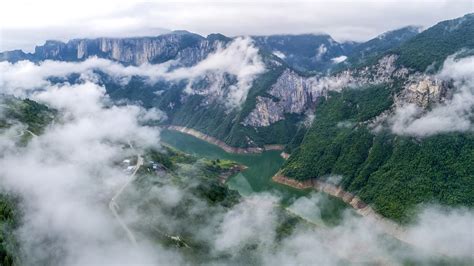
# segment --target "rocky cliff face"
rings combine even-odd
[[[249,146],[252,140],[260,145],[272,143],[286,143],[299,128],[304,115],[314,113],[318,98],[328,96],[329,91],[338,91],[348,87],[355,88],[399,81],[406,82],[403,91],[396,96],[396,101],[413,103],[426,108],[433,102],[440,101],[448,94],[443,83],[432,77],[417,74],[407,68],[399,67],[399,58],[395,55],[388,55],[381,58],[374,64],[329,74],[324,64],[334,65],[333,59],[354,52],[356,46],[362,49],[363,45],[354,43],[346,44],[338,43],[326,35],[308,35],[294,36],[288,35],[252,37],[253,42],[242,41],[232,45],[237,38],[232,39],[216,33],[205,37],[187,32],[174,32],[154,37],[78,39],[67,42],[48,41],[42,46],[38,46],[33,54],[27,54],[20,51],[14,51],[0,54],[0,60],[8,60],[12,61],[24,59],[39,61],[47,59],[66,61],[82,61],[92,56],[114,60],[125,65],[136,65],[172,62],[169,73],[184,67],[178,77],[159,84],[131,85],[117,92],[117,97],[128,98],[145,103],[149,106],[158,106],[166,111],[172,124],[193,127],[206,124],[201,130],[214,129],[219,132],[206,132],[222,140],[237,143],[236,139],[248,138],[251,140],[236,145]],[[366,44],[381,53],[385,52],[386,47],[391,47],[417,33],[409,30],[406,37],[398,39],[399,34],[390,33]],[[287,121],[278,129],[290,135],[277,140],[268,138],[270,128],[262,129],[285,119],[288,114],[296,114],[291,121]],[[304,77],[298,70],[306,70]],[[247,94],[253,97],[247,102]],[[227,136],[232,135],[239,136],[232,139]],[[317,71],[319,65],[324,71]],[[136,86],[142,86],[139,93]],[[113,93],[113,85],[108,92]],[[196,125],[192,120],[200,121]],[[300,120],[294,121],[294,117]]]
[[[255,108],[245,119],[242,123],[245,126],[261,127],[265,127],[284,119],[284,109],[276,102],[272,99],[265,97],[257,96],[257,102]]]
[[[267,126],[283,119],[285,113],[302,114],[311,107],[318,97],[319,97],[325,92],[324,88],[317,86],[317,79],[313,77],[309,78],[302,77],[293,71],[291,70],[286,70],[277,80],[267,92],[270,97],[257,97],[257,101],[255,109],[250,113],[242,123],[243,125],[247,126],[260,127]]]
[[[450,97],[451,90],[449,88],[453,86],[449,82],[438,79],[437,77],[423,74],[419,74],[411,76],[411,77],[405,86],[405,89],[397,96],[395,100],[396,104],[409,103],[415,104],[420,107],[425,109],[432,104],[441,102]]]
[[[319,97],[326,96],[329,91],[339,91],[346,87],[359,87],[392,82],[396,79],[407,77],[409,73],[408,69],[395,67],[395,62],[397,58],[395,55],[389,55],[380,59],[377,64],[357,69],[347,70],[331,76],[325,77],[303,77],[291,70],[287,70],[281,75],[273,86],[267,92],[270,97],[258,97],[255,109],[246,117],[242,124],[246,126],[259,127],[265,127],[283,119],[285,113],[294,114],[302,114],[313,111],[315,102]]]
[[[152,38],[113,39],[103,38],[92,41],[97,43],[99,52],[98,54],[93,45],[90,52],[84,44],[87,40],[81,40],[78,45],[78,58],[79,59],[93,55],[101,54],[105,54],[107,58],[115,60],[124,63],[138,65],[146,63],[159,63],[174,59],[186,66],[191,66],[204,59],[206,56],[217,48],[219,42],[206,39],[194,34],[184,33],[179,34],[168,34]],[[82,47],[87,49],[79,49]]]
[[[218,46],[231,40],[223,36],[210,35],[207,39],[199,35],[181,31],[171,33],[153,37],[129,38],[109,38],[87,39],[77,39],[69,41],[66,43],[58,41],[47,41],[43,46],[36,46],[34,54],[20,54],[14,51],[2,53],[0,58],[4,60],[15,61],[27,59],[27,60],[40,61],[48,59],[52,60],[71,61],[81,61],[93,56],[109,59],[128,65],[138,65],[146,63],[159,63],[171,60],[176,60],[184,66],[191,66],[202,60],[210,53],[216,50]]]

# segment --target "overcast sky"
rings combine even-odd
[[[369,39],[385,31],[409,25],[430,26],[441,20],[455,18],[474,11],[474,0],[307,0],[216,0],[212,1],[180,0],[176,1],[166,0],[158,0],[145,2],[125,0],[84,0],[58,1],[54,0],[32,1],[3,1],[0,5],[0,50],[22,49],[32,51],[35,44],[41,44],[48,39],[67,40],[73,38],[107,36],[112,37],[157,35],[168,30],[182,29],[205,35],[210,33],[217,32],[232,36],[237,35],[262,35],[282,33],[328,33],[338,40],[352,40],[361,41]]]

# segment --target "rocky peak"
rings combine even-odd
[[[420,74],[414,74],[410,79],[405,86],[405,88],[396,98],[396,104],[412,103],[424,109],[428,108],[431,104],[444,101],[449,95],[451,85],[446,81],[444,81],[432,75]]]

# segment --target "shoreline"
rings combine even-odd
[[[247,169],[248,167],[242,164],[235,164],[237,165],[233,166],[228,170],[224,172],[219,175],[219,182],[223,185],[225,184],[230,176],[234,175],[243,171]]]
[[[218,139],[191,128],[183,127],[182,126],[168,125],[163,127],[169,130],[177,131],[182,133],[190,135],[207,142],[215,145],[219,147],[228,153],[243,154],[261,153],[265,151],[280,150],[284,150],[284,145],[277,144],[265,145],[262,149],[261,147],[257,147],[243,148],[233,147]]]
[[[314,189],[332,196],[338,198],[353,208],[357,214],[375,221],[386,233],[402,241],[408,243],[404,235],[404,231],[401,226],[377,213],[376,211],[357,196],[349,192],[345,191],[342,187],[329,183],[320,181],[313,178],[304,181],[300,181],[286,177],[279,172],[271,178],[272,180],[277,183],[297,189]]]

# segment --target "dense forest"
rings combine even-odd
[[[305,136],[302,145],[295,150],[283,168],[283,174],[301,181],[310,178],[320,178],[331,175],[343,175],[341,185],[350,191],[356,193],[367,203],[372,203],[377,211],[383,215],[401,222],[408,222],[409,213],[420,203],[438,203],[452,205],[474,206],[474,196],[471,190],[474,185],[474,133],[464,134],[456,133],[420,138],[393,135],[388,129],[376,133],[364,123],[387,109],[392,103],[391,95],[397,88],[381,85],[359,90],[345,90],[341,93],[333,93],[327,100],[322,99],[318,106],[312,127]]]
[[[420,71],[435,71],[439,69],[447,56],[452,55],[461,51],[471,53],[470,49],[474,48],[474,14],[468,14],[461,18],[441,22],[424,31],[400,46],[393,51],[399,56],[398,64]],[[431,66],[431,70],[427,68]]]
[[[57,112],[53,109],[47,107],[47,106],[27,98],[22,100],[12,97],[0,96],[0,107],[3,112],[0,118],[0,128],[6,128],[20,122],[28,127],[26,129],[36,134],[40,134],[44,129],[44,127],[52,121]]]
[[[49,108],[45,105],[39,103],[29,99],[25,99],[21,100],[14,97],[0,95],[0,106],[2,113],[0,119],[0,130],[5,129],[20,123],[27,126],[26,130],[29,130],[35,134],[40,134],[44,129],[54,118],[57,113],[56,110]],[[15,239],[14,230],[20,224],[21,214],[18,207],[21,201],[4,192],[0,192],[0,265],[10,266],[11,265],[20,265],[18,244]],[[30,134],[22,134],[22,143],[26,143],[31,136]]]
[[[18,245],[15,239],[14,234],[14,230],[17,228],[19,220],[19,214],[17,206],[18,203],[16,199],[14,199],[8,195],[0,194],[0,265],[9,266],[14,265],[18,265]]]

